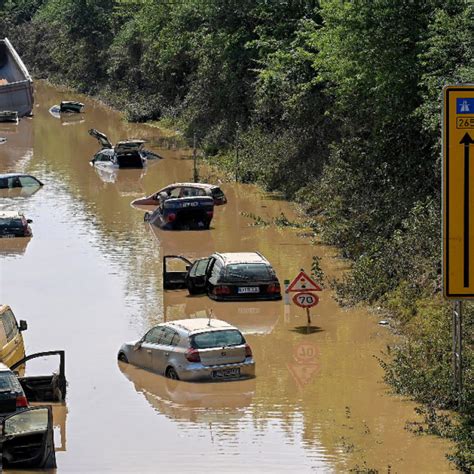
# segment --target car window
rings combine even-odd
[[[207,259],[203,259],[196,262],[191,269],[190,273],[190,277],[198,277],[203,276],[206,274],[206,270],[210,259],[206,258]]]
[[[21,187],[21,183],[20,182],[19,177],[15,176],[16,177],[12,177],[8,178],[8,187],[10,188]]]
[[[254,281],[261,280],[268,280],[273,279],[273,275],[267,265],[263,263],[262,264],[248,263],[243,263],[241,264],[231,264],[227,266],[226,273],[226,278],[230,280]]]
[[[2,322],[6,336],[7,340],[7,342],[11,341],[18,333],[18,329],[15,318],[11,310],[7,310],[3,313],[2,318]]]
[[[176,198],[180,197],[182,187],[177,187],[176,188],[172,188],[167,190],[168,195],[173,198]]]
[[[163,345],[175,345],[177,344],[173,344],[174,337],[176,333],[175,332],[174,330],[165,327],[161,336],[159,343]]]
[[[191,197],[200,196],[206,196],[205,190],[201,188],[193,187],[186,187],[184,188],[183,189],[183,197],[188,196],[193,196]]]
[[[10,372],[4,371],[0,373],[0,392],[9,391],[20,393],[23,391],[19,382],[16,376]]]
[[[145,335],[144,342],[149,343],[155,344],[159,344],[160,339],[164,329],[163,327],[157,327],[153,328]]]
[[[111,161],[110,156],[104,153],[98,153],[95,158],[94,161],[105,162],[107,162]]]
[[[206,332],[195,335],[191,337],[191,346],[196,349],[204,349],[218,347],[234,346],[244,344],[245,340],[242,335],[238,330],[220,330],[218,331]]]
[[[9,218],[11,217],[0,217],[0,227],[15,229],[21,228],[23,227],[23,223],[21,218],[17,217]]]
[[[28,176],[21,176],[19,179],[22,187],[38,186],[40,184],[39,183],[35,178]]]

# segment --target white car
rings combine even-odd
[[[205,318],[179,320],[160,324],[152,328],[139,340],[123,344],[118,353],[118,359],[163,375],[169,378],[191,381],[204,380],[221,380],[247,378],[255,376],[255,364],[250,346],[246,342],[244,337],[238,329],[224,321]]]

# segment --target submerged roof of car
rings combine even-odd
[[[0,211],[0,217],[5,218],[16,218],[24,216],[22,215],[24,214],[18,211]]]
[[[238,329],[226,322],[218,319],[208,318],[194,318],[190,319],[177,320],[167,323],[168,325],[175,326],[190,332],[191,333],[206,331],[209,331],[213,329]]]
[[[218,253],[214,254],[221,257],[225,264],[250,263],[262,263],[269,264],[268,260],[259,253],[257,252],[230,252],[228,253]]]
[[[33,176],[25,173],[3,173],[5,174],[0,174],[0,178],[17,177],[24,177],[26,176],[31,177]]]
[[[180,186],[185,187],[204,188],[211,189],[219,186],[217,185],[206,183],[200,183],[188,182],[184,182],[182,183],[174,183],[167,186],[164,189],[174,186],[176,187]]]

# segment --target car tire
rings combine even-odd
[[[165,376],[170,379],[177,380],[179,380],[179,377],[177,373],[174,368],[170,366],[166,369]]]
[[[128,363],[128,359],[124,353],[122,352],[121,351],[118,355],[118,360],[124,362],[124,363]]]

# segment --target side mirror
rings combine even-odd
[[[190,271],[191,267],[191,265],[186,265],[185,269],[188,273]]]
[[[140,339],[140,340],[136,342],[133,346],[133,350],[136,351],[140,349],[143,341],[143,339]]]
[[[32,219],[27,219],[27,223],[29,224],[34,222],[33,221]]]
[[[19,325],[19,330],[20,332],[23,331],[27,330],[28,327],[27,323],[28,322],[24,320],[20,320]]]

